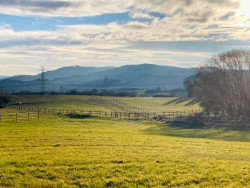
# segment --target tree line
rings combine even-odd
[[[9,100],[7,96],[2,92],[0,90],[0,108],[3,108],[7,103],[8,105]]]
[[[234,50],[226,52],[213,57],[206,62],[205,65],[197,69],[196,74],[186,79],[184,82],[189,97],[195,97],[200,104],[203,108],[205,113],[208,115],[212,114],[216,116],[229,116],[233,118],[238,121],[242,121],[249,117],[250,117],[250,50]]]

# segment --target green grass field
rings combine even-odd
[[[200,110],[199,104],[195,103],[191,100],[184,99],[180,98],[166,98],[144,97],[133,97],[129,98],[111,97],[84,96],[72,96],[68,95],[64,96],[57,96],[49,95],[47,96],[12,96],[11,101],[13,103],[21,101],[27,106],[38,107],[42,108],[65,109],[73,110],[100,111],[106,112],[115,111],[124,111],[131,110],[138,111],[159,112],[168,112],[196,110]],[[93,102],[87,103],[85,102],[89,100],[107,101],[108,103],[101,104]]]
[[[0,187],[238,187],[250,187],[250,133],[246,131],[236,131],[214,128],[189,128],[184,125],[152,121],[128,121],[97,117],[77,119],[64,116],[50,115],[42,115],[39,119],[17,122],[0,122]],[[142,101],[148,98],[128,98],[126,102],[130,105],[134,103],[146,106]],[[165,102],[162,97],[155,102],[150,98],[153,108]],[[64,104],[73,107],[78,105],[71,101]],[[185,108],[185,104],[171,104],[179,107]],[[93,105],[93,108],[98,108],[98,105]],[[173,99],[166,99],[166,103]],[[38,105],[52,105],[44,103]]]

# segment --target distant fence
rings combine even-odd
[[[143,108],[139,108],[135,106],[129,105],[131,104],[126,103],[123,101],[115,99],[104,99],[88,98],[90,99],[82,100],[83,105],[84,104],[86,104],[97,105],[95,104],[101,105],[105,105],[109,104],[113,106],[108,108],[116,108],[125,109],[123,110],[129,113],[133,112],[140,113],[147,113],[150,111],[148,110]]]
[[[116,111],[112,112],[94,111],[78,110],[60,109],[40,108],[21,106],[11,106],[7,107],[15,110],[32,112],[47,114],[77,114],[98,116],[116,118],[116,119],[135,120],[146,120],[153,119],[158,120],[169,119],[174,119],[178,117],[184,117],[193,116],[201,112],[200,110],[195,110],[168,112],[118,112]]]
[[[40,114],[39,115],[39,111],[35,112],[20,112],[16,113],[4,112],[0,112],[0,122],[10,122],[10,121],[12,122],[25,121],[25,120],[28,121],[30,120],[39,118]]]
[[[59,114],[66,115],[70,114],[85,115],[89,115],[101,117],[108,117],[116,119],[133,120],[156,120],[161,121],[159,120],[168,121],[184,121],[192,123],[202,123],[208,125],[220,125],[229,127],[237,127],[241,126],[243,127],[250,128],[250,117],[240,121],[238,121],[230,117],[216,117],[215,115],[207,116],[200,110],[177,111],[175,112],[144,112],[140,113],[136,112],[113,112],[91,111],[76,110],[60,109],[38,108],[33,107],[29,107],[18,105],[20,106],[8,106],[8,108],[20,111],[17,113],[7,113],[9,112],[2,113],[0,111],[0,122],[14,121],[18,122],[19,121],[29,120],[39,118],[41,113],[46,114]]]
[[[135,106],[129,104],[121,100],[119,100],[115,98],[104,97],[102,98],[91,98],[75,100],[72,100],[69,102],[74,103],[80,104],[97,105],[101,105],[107,107],[112,111],[117,111],[115,110],[120,109],[120,111],[135,112],[149,112],[149,110]],[[27,105],[47,104],[68,104],[69,101],[57,101],[56,98],[51,101],[46,100],[46,103],[45,101],[29,103],[23,103],[21,104]],[[9,106],[16,105],[14,104],[13,104]],[[21,106],[23,105],[19,105]],[[21,108],[23,107],[19,107]]]

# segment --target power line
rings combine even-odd
[[[109,83],[109,79],[110,78],[106,77],[104,79],[104,86],[105,86],[107,91],[108,91]]]

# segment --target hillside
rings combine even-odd
[[[70,66],[68,67],[64,67],[51,71],[47,71],[46,73],[46,77],[48,80],[52,80],[58,78],[63,78],[70,77],[78,75],[86,75],[92,73],[110,69],[113,67],[88,67],[74,66]],[[30,75],[19,75],[11,77],[10,79],[22,81],[29,81],[37,79],[40,79],[40,74],[32,76]]]
[[[182,122],[143,120],[131,120],[95,115],[94,111],[108,112],[133,110],[147,112],[171,112],[192,110],[199,105],[185,105],[190,102],[175,98],[149,98],[145,97],[129,98],[81,96],[66,96],[40,95],[38,96],[11,96],[12,101],[22,101],[23,105],[19,107],[46,109],[49,112],[65,109],[69,110],[84,111],[82,115],[57,113],[53,114],[44,113],[41,109],[39,119],[35,113],[22,113],[13,109],[1,109],[0,136],[0,155],[1,161],[0,174],[0,187],[174,187],[192,188],[205,187],[235,187],[240,188],[249,187],[250,151],[250,131],[234,130],[214,126],[210,127]],[[97,104],[94,100],[110,101],[106,104]],[[13,113],[13,121],[9,119]],[[20,119],[16,122],[15,117]]]
[[[4,76],[0,75],[0,79],[4,79],[9,77],[8,76]]]
[[[65,87],[69,87],[85,89],[97,88],[97,89],[109,87],[114,89],[121,88],[128,88],[153,89],[159,87],[163,89],[168,89],[183,88],[183,80],[194,73],[194,68],[187,69],[185,68],[180,68],[168,66],[162,66],[147,64],[140,65],[128,65],[120,67],[98,72],[92,73],[87,75],[70,77],[65,80],[65,78],[52,80],[54,84],[60,85],[64,83]],[[105,77],[109,81],[104,82]]]
[[[195,68],[182,68],[167,66],[162,66],[150,64],[142,64],[140,65],[127,65],[115,68],[109,67],[103,67],[99,68],[93,67],[82,67],[78,66],[70,67],[65,67],[52,71],[46,72],[46,88],[49,92],[51,90],[58,91],[62,89],[65,90],[76,89],[80,90],[99,89],[109,88],[110,89],[132,88],[147,89],[153,89],[157,88],[168,89],[183,88],[183,80],[194,73]],[[40,86],[39,82],[40,75],[31,76],[27,75],[21,75],[1,80],[0,81],[0,87],[5,88],[8,92],[26,90],[35,91],[39,90]]]

